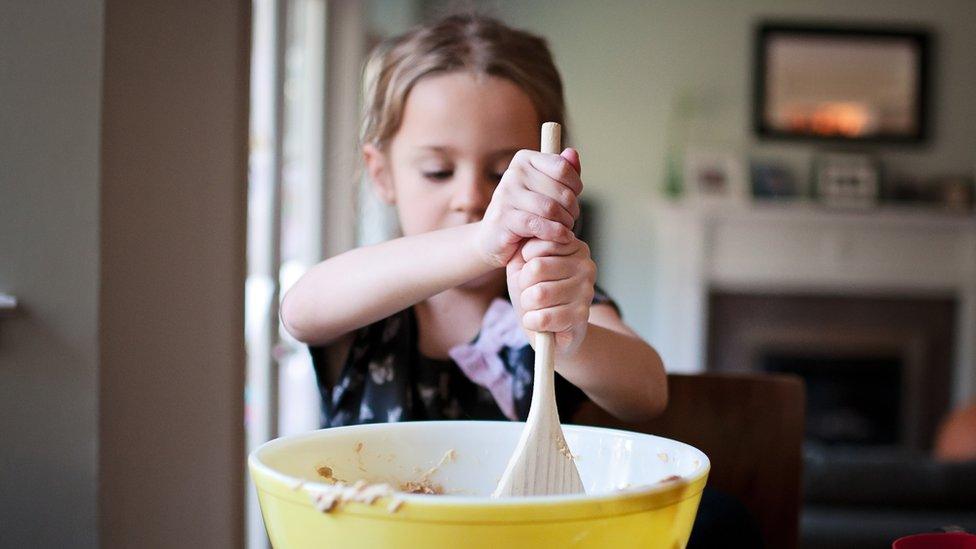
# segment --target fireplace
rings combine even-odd
[[[828,446],[868,446],[900,448],[923,451],[930,448],[937,423],[949,407],[955,303],[951,297],[861,296],[776,294],[712,292],[708,301],[707,369],[719,371],[759,371],[789,373],[803,377],[807,388],[807,415],[806,436],[808,442]]]
[[[780,352],[763,353],[759,360],[760,369],[768,372],[794,374],[804,379],[806,390],[806,440],[823,445],[850,445],[891,446],[900,444],[903,438],[901,409],[903,360],[897,356],[884,354],[869,356],[794,353]]]
[[[898,531],[923,531],[910,520],[924,514],[929,528],[933,518],[959,509],[932,510],[932,502],[964,499],[965,483],[939,476],[943,468],[926,457],[937,423],[952,402],[956,406],[976,398],[976,217],[883,207],[862,211],[827,209],[811,203],[754,203],[736,206],[705,205],[689,202],[657,205],[652,211],[653,234],[647,333],[670,372],[693,373],[709,370],[790,372],[805,378],[808,425],[804,456],[805,493],[802,526],[804,546],[868,546],[852,540],[852,532],[861,540],[883,531],[876,539],[891,540]],[[905,479],[917,481],[901,494]],[[938,521],[947,525],[960,519]]]

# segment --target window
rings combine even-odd
[[[245,302],[248,367],[245,395],[245,420],[248,452],[271,438],[319,428],[319,400],[309,354],[283,328],[277,315],[280,297],[308,267],[321,260],[323,142],[325,1],[321,0],[253,0],[250,155],[248,199],[248,267]],[[248,547],[268,547],[254,490],[248,486]]]
[[[397,0],[253,0],[250,154],[248,201],[248,267],[245,302],[245,324],[248,359],[245,395],[245,421],[248,451],[273,438],[320,427],[320,403],[308,351],[285,331],[278,318],[279,299],[310,266],[361,241],[376,240],[389,229],[389,212],[364,209],[364,223],[357,227],[356,210],[358,182],[355,177],[361,71],[368,46],[393,33],[399,33],[416,22],[416,4]],[[251,549],[268,547],[256,494],[249,483],[247,498],[247,546]]]

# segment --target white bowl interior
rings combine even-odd
[[[422,479],[427,471],[435,469],[428,477],[431,483],[444,487],[445,495],[482,499],[489,496],[494,489],[518,440],[524,424],[511,422],[447,421],[362,425],[322,430],[272,441],[257,450],[253,459],[292,482],[323,482],[316,471],[319,466],[331,467],[335,478],[350,482],[362,479],[371,482],[386,482],[396,487],[403,483]],[[690,478],[698,476],[708,467],[708,459],[703,453],[686,444],[655,436],[624,431],[583,426],[563,425],[569,450],[574,454],[587,496],[607,495],[623,490],[643,490],[671,476]]]

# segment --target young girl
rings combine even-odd
[[[288,332],[310,346],[322,396],[325,426],[428,419],[526,419],[532,389],[533,331],[553,331],[556,344],[557,400],[561,417],[567,421],[586,398],[624,420],[638,420],[659,414],[667,402],[665,376],[659,355],[622,321],[613,302],[594,285],[596,270],[587,246],[572,234],[583,186],[578,152],[568,147],[560,155],[539,153],[542,122],[565,122],[562,83],[543,39],[480,16],[454,16],[416,28],[377,47],[366,69],[367,91],[362,150],[367,174],[378,196],[395,206],[404,237],[338,255],[313,267],[286,293],[280,310]],[[324,345],[333,345],[345,359],[335,367],[326,366]]]

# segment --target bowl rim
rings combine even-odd
[[[612,428],[585,425],[563,424],[562,428],[576,432],[591,431],[620,434],[630,437],[657,439],[680,445],[695,454],[700,463],[696,472],[673,481],[636,486],[594,494],[575,494],[494,498],[482,496],[452,495],[430,495],[395,492],[393,497],[411,505],[491,508],[500,508],[543,505],[597,504],[630,500],[644,499],[682,488],[696,488],[687,497],[692,497],[700,492],[710,471],[710,461],[704,452],[684,442],[655,435]],[[334,433],[340,430],[366,431],[388,429],[393,425],[403,429],[422,429],[426,426],[440,425],[457,427],[461,424],[497,425],[512,429],[522,425],[526,422],[479,420],[438,420],[389,423],[362,424],[320,429],[273,439],[262,444],[248,455],[248,464],[253,476],[259,475],[273,480],[281,486],[290,487],[290,492],[302,488],[323,492],[330,488],[329,484],[294,477],[275,470],[261,460],[261,454],[281,446],[293,444],[306,439],[318,438],[325,432]]]

